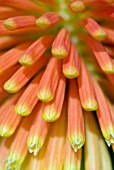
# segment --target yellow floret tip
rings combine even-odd
[[[46,107],[48,108],[44,109],[44,111],[42,115],[43,119],[49,122],[53,122],[57,120],[59,118],[59,114],[57,113],[56,109],[50,107]]]
[[[98,109],[98,105],[96,101],[97,100],[92,100],[90,99],[82,103],[82,106],[84,110],[89,111],[94,111]]]
[[[5,20],[3,24],[4,24],[5,27],[9,30],[14,30],[16,27],[16,25],[13,19],[9,19]]]
[[[22,116],[26,116],[30,114],[31,112],[31,110],[26,106],[28,105],[22,104],[18,104],[15,108],[15,113],[16,113]]]
[[[8,80],[4,85],[4,89],[10,93],[15,93],[19,91],[19,87],[16,82],[12,80],[13,81]]]
[[[40,28],[44,29],[50,26],[51,24],[49,20],[47,19],[49,18],[43,17],[39,18],[36,20],[36,25]]]
[[[30,55],[24,54],[26,55],[24,55],[19,59],[19,63],[22,65],[26,66],[30,66],[33,65],[33,61]]]
[[[54,57],[61,59],[66,58],[68,55],[68,51],[67,53],[66,49],[62,48],[53,48],[55,49],[51,49],[53,50],[51,51]]]
[[[76,68],[72,66],[69,66],[63,69],[63,73],[65,76],[66,77],[69,79],[71,79],[75,78],[79,76],[79,72]]]
[[[37,96],[39,100],[43,101],[44,102],[48,102],[52,100],[53,100],[54,97],[50,91],[50,90],[43,89],[39,91]]]

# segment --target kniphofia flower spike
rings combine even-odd
[[[23,0],[0,0],[0,154],[0,170],[114,170],[114,164],[113,153],[114,151],[114,60],[114,0]]]

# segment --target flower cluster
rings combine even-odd
[[[113,165],[110,155],[114,150],[114,58],[114,5],[113,0],[22,0],[0,0],[0,137],[0,170],[113,170]],[[107,148],[107,144],[111,148],[109,152]]]

